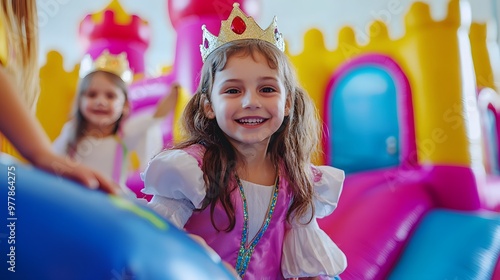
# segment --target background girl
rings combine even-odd
[[[160,125],[164,117],[174,110],[177,94],[177,88],[174,84],[171,93],[161,100],[154,113],[137,114],[132,118],[128,118],[130,107],[128,100],[126,77],[128,65],[125,70],[106,68],[104,62],[102,67],[98,66],[93,69],[81,79],[78,89],[75,105],[75,111],[73,119],[65,124],[60,135],[54,142],[53,147],[57,153],[70,155],[74,160],[94,167],[118,184],[124,186],[130,169],[128,156],[128,152],[132,150],[136,151],[141,162],[146,162],[163,148],[163,138]],[[105,53],[96,59],[113,60],[118,60],[117,64],[129,63],[119,57]]]
[[[144,174],[145,186],[144,193],[154,195],[149,205],[160,214],[191,234],[198,235],[245,279],[276,279],[293,278],[316,279],[336,276],[346,268],[346,259],[343,253],[319,227],[315,219],[330,214],[337,205],[344,178],[343,171],[327,166],[313,166],[310,159],[319,143],[319,123],[314,106],[307,93],[300,88],[291,65],[283,51],[281,33],[264,39],[255,39],[251,36],[266,38],[254,30],[226,42],[213,49],[210,45],[219,45],[213,39],[201,47],[204,60],[199,87],[185,109],[183,121],[187,139],[172,149],[161,152],[150,163]],[[220,38],[232,38],[227,24],[237,17],[246,19],[248,29],[254,24],[236,5],[226,23],[222,23]],[[214,35],[204,33],[204,38]]]

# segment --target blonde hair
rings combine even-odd
[[[210,100],[215,74],[223,69],[231,56],[238,55],[254,56],[258,52],[266,58],[269,67],[277,70],[284,83],[290,106],[289,116],[286,116],[280,128],[273,134],[267,151],[273,161],[284,168],[286,174],[280,174],[288,181],[292,191],[293,199],[287,217],[290,218],[293,212],[299,217],[306,213],[310,207],[314,210],[312,201],[313,193],[310,165],[313,156],[318,149],[320,136],[320,124],[317,111],[308,93],[299,86],[294,69],[285,54],[269,43],[261,40],[251,39],[229,42],[217,49],[207,57],[202,69],[200,81],[197,91],[185,108],[183,119],[183,127],[186,141],[181,143],[173,148],[184,148],[196,143],[204,145],[206,149],[202,165],[206,187],[207,195],[202,205],[202,209],[210,205],[212,215],[216,203],[220,202],[226,211],[230,222],[227,231],[231,230],[235,225],[234,208],[231,202],[229,194],[235,189],[229,189],[230,183],[234,178],[235,170],[236,153],[215,120],[207,118],[203,109],[205,100]],[[212,216],[212,224],[216,227]]]
[[[6,40],[8,53],[7,61],[5,67],[14,79],[20,95],[27,106],[34,113],[39,94],[39,77],[38,54],[38,32],[37,28],[38,20],[36,2],[35,0],[3,0],[1,5],[0,18],[5,29],[7,38],[1,38]]]

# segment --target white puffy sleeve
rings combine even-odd
[[[310,212],[299,219],[299,221],[293,218],[289,229],[285,237],[283,248],[282,271],[285,278],[303,277],[326,276],[332,277],[337,275],[344,271],[347,265],[347,261],[345,255],[323,230],[319,228],[316,218],[320,218],[331,214],[336,207],[341,193],[345,176],[343,171],[329,166],[312,166],[312,170],[314,178],[314,184],[315,196],[314,200],[315,210],[315,217],[310,224],[305,224],[310,217]]]
[[[67,153],[67,147],[71,138],[72,134],[74,135],[75,130],[75,126],[74,122],[70,121],[66,123],[65,123],[62,129],[61,128],[61,132],[52,144],[52,148],[55,153],[59,155],[66,155]]]
[[[154,118],[151,112],[146,111],[135,114],[124,122],[122,130],[123,134],[122,137],[123,141],[127,148],[136,152],[139,158],[141,165],[141,169],[143,169],[152,157],[158,153],[163,149],[163,134],[161,128],[162,118]]]
[[[183,150],[167,150],[160,153],[150,161],[146,169],[141,175],[145,186],[142,192],[153,196],[148,205],[159,214],[173,223],[180,228],[183,228],[195,208],[199,208],[206,195],[202,171],[198,164],[197,160]]]

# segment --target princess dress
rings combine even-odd
[[[242,278],[251,279],[282,279],[322,275],[332,277],[344,271],[347,265],[346,256],[318,225],[315,218],[309,225],[300,224],[307,221],[310,215],[299,218],[299,222],[293,218],[291,224],[285,219],[292,196],[288,183],[284,176],[279,177],[274,186],[264,186],[236,179],[232,183],[236,190],[231,193],[231,199],[235,207],[236,226],[231,232],[217,231],[212,225],[209,207],[202,211],[197,211],[206,195],[203,176],[201,168],[204,149],[201,145],[194,145],[186,149],[163,151],[151,161],[143,175],[145,183],[144,193],[154,195],[149,205],[161,215],[171,221],[180,228],[184,228],[190,233],[201,236],[223,259],[235,267]],[[315,217],[320,218],[330,214],[336,208],[344,179],[344,172],[329,166],[311,166],[314,178],[315,200]],[[223,230],[228,224],[227,217],[221,205],[217,203],[213,217],[216,224]],[[278,174],[285,174],[281,167]]]

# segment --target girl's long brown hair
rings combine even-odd
[[[212,224],[219,230],[231,231],[235,225],[235,215],[234,206],[231,201],[230,194],[236,186],[230,183],[234,178],[237,154],[234,149],[214,119],[207,118],[204,112],[204,100],[209,100],[215,75],[219,71],[223,70],[229,58],[235,55],[247,55],[252,56],[258,53],[262,54],[267,60],[269,67],[278,70],[280,76],[284,83],[287,96],[291,105],[289,115],[284,120],[278,131],[273,134],[267,151],[273,162],[284,167],[286,174],[279,174],[289,182],[292,191],[293,199],[287,215],[288,220],[294,212],[298,218],[305,214],[310,207],[314,210],[312,201],[313,195],[313,185],[309,166],[313,155],[318,150],[320,126],[316,109],[309,96],[298,84],[294,70],[285,54],[269,43],[261,40],[248,39],[234,41],[223,45],[208,56],[202,68],[200,82],[197,91],[185,108],[183,119],[184,141],[173,147],[175,149],[182,149],[194,144],[201,144],[207,149],[204,155],[202,168],[206,189],[206,195],[200,210],[210,206]],[[217,202],[221,203],[227,214],[230,223],[227,228],[219,229],[215,223],[213,217],[215,206]]]
[[[2,40],[6,40],[7,44],[8,55],[5,67],[11,74],[15,81],[23,100],[29,109],[34,113],[36,109],[36,105],[39,95],[39,77],[38,54],[38,32],[37,28],[38,20],[36,4],[36,0],[4,0],[1,4],[0,20],[5,29],[7,38],[2,38]]]

